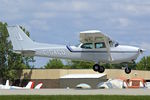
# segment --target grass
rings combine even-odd
[[[69,96],[71,95],[66,96],[65,94],[65,96],[61,95],[62,96],[47,96],[31,95],[17,95],[19,96],[15,95],[11,96],[11,95],[9,96],[0,96],[0,100],[150,100],[150,96],[118,96],[112,95],[114,96],[106,95],[91,95],[85,96],[87,95],[81,96],[82,95],[78,96],[79,95],[73,96]]]

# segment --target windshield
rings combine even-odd
[[[75,47],[79,47],[80,45],[80,43],[79,43],[75,45]]]
[[[109,41],[110,47],[115,47],[119,46],[119,43],[115,41]]]

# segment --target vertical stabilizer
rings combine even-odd
[[[41,82],[33,89],[40,89],[42,87],[43,83]]]
[[[11,41],[13,46],[13,50],[17,50],[15,51],[19,50],[17,51],[22,50],[31,50],[29,49],[34,47],[34,43],[25,33],[19,26],[8,26],[7,29],[9,34],[9,38]]]
[[[5,86],[9,86],[9,80],[6,80],[6,82]]]
[[[30,81],[26,86],[25,88],[28,89],[33,89],[34,85],[34,82]]]

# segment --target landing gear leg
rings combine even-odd
[[[125,72],[126,74],[130,74],[131,72],[131,68],[128,67],[128,65],[126,65]]]
[[[97,72],[98,70],[99,73],[103,73],[105,70],[105,68],[104,67],[99,65],[100,64],[96,64],[93,66],[93,70]]]

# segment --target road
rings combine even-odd
[[[42,89],[38,90],[0,90],[0,95],[150,95],[150,89],[88,89],[90,90],[84,89],[85,90],[77,89]]]

